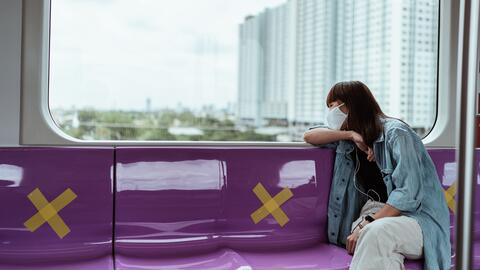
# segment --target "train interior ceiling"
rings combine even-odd
[[[311,127],[325,124],[326,95],[335,81],[360,80],[368,84],[386,114],[406,121],[421,138],[433,163],[448,205],[452,251],[452,269],[480,269],[480,142],[477,100],[479,92],[479,1],[420,0],[416,1],[384,0],[357,1],[316,0],[182,1],[150,1],[0,0],[0,270],[61,269],[83,270],[92,269],[132,270],[152,269],[348,269],[353,257],[343,248],[329,242],[328,207],[337,150],[303,142],[303,133]],[[424,259],[405,259],[405,269],[424,269]]]

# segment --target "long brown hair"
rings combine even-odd
[[[387,117],[381,109],[370,90],[365,84],[359,81],[348,81],[336,83],[329,91],[326,101],[327,105],[332,102],[338,100],[344,103],[349,110],[347,118],[341,129],[344,130],[352,130],[360,134],[367,146],[372,147],[373,143],[380,135],[383,130],[383,126],[380,121],[380,117]]]

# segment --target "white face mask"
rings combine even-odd
[[[327,108],[328,110],[325,118],[327,125],[330,129],[339,130],[343,124],[348,115],[341,111],[340,108],[340,107],[345,104],[343,103],[331,109]]]

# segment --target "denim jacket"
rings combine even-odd
[[[373,144],[373,150],[376,162],[380,170],[387,189],[388,198],[386,203],[399,210],[402,214],[416,219],[422,229],[424,248],[424,269],[428,270],[439,269],[451,269],[451,255],[449,211],[444,196],[444,192],[437,175],[435,167],[420,138],[408,125],[394,118],[380,118],[384,127],[383,132]],[[322,146],[336,149],[336,155],[328,208],[328,240],[334,244],[344,246],[353,221],[359,216],[360,210],[366,200],[355,188],[353,184],[354,165],[350,155],[355,146],[353,142],[344,140]]]

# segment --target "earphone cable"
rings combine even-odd
[[[375,190],[371,189],[368,190],[367,193],[365,193],[358,188],[356,184],[356,176],[360,168],[360,162],[358,157],[357,148],[356,146],[355,149],[355,157],[356,155],[354,177],[353,181],[355,189],[365,196],[373,201],[376,201],[369,195],[367,194],[371,191],[376,194],[378,198],[377,202],[380,202],[381,198],[380,196]]]

